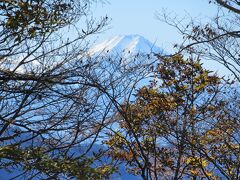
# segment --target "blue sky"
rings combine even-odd
[[[176,16],[176,14],[178,18],[189,17],[194,18],[194,21],[198,20],[205,21],[210,21],[210,17],[212,19],[217,12],[217,6],[208,3],[208,0],[109,0],[104,4],[99,3],[93,7],[93,15],[96,17],[108,15],[107,16],[112,19],[106,31],[98,35],[97,43],[117,35],[138,34],[143,36],[147,39],[155,43],[162,48],[168,52],[172,51],[173,44],[177,43],[182,41],[182,37],[176,30],[176,29],[156,19],[156,13],[160,12],[164,9],[168,12],[171,17]],[[226,70],[217,63],[208,61],[204,63],[209,69],[220,72],[221,75],[229,74]]]
[[[100,35],[99,39],[105,39],[116,35],[135,34],[143,35],[146,38],[162,47],[168,49],[170,49],[175,42],[181,41],[181,37],[175,29],[156,19],[156,12],[160,12],[164,9],[169,12],[171,16],[175,16],[176,13],[179,18],[181,18],[188,15],[195,18],[207,20],[207,17],[213,17],[216,12],[217,8],[213,5],[209,5],[208,0],[142,0],[108,0],[108,3],[102,4],[104,5],[99,4],[93,8],[93,12],[96,17],[101,16],[108,15],[112,19],[109,26],[109,29]]]

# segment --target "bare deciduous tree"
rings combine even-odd
[[[194,53],[201,56],[205,59],[212,60],[216,61],[226,67],[234,76],[240,82],[240,72],[239,49],[239,39],[240,35],[239,24],[240,24],[239,19],[240,6],[239,1],[231,0],[221,1],[223,0],[213,0],[209,3],[215,3],[218,7],[218,12],[216,16],[211,19],[208,23],[200,23],[193,19],[187,23],[183,23],[183,21],[169,16],[165,13],[161,13],[157,15],[160,20],[165,22],[171,26],[175,27],[180,33],[183,36],[184,40],[181,44],[176,44],[177,52],[175,53],[181,53],[185,52],[190,53]]]
[[[109,110],[109,104],[103,104],[100,91],[89,82],[89,75],[96,62],[87,57],[87,38],[93,34],[100,32],[107,23],[107,16],[97,21],[91,18],[91,5],[96,2],[90,0],[78,1],[66,0],[62,1],[54,0],[14,0],[0,2],[0,118],[0,152],[1,162],[0,167],[14,172],[15,178],[26,177],[30,179],[36,177],[42,178],[75,177],[81,178],[88,177],[94,177],[99,178],[107,175],[110,170],[100,165],[92,166],[92,159],[85,156],[89,151],[98,136]]]

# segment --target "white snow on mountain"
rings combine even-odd
[[[133,55],[133,54],[142,53],[152,53],[150,52],[159,53],[163,53],[163,50],[157,46],[153,43],[143,37],[139,35],[119,35],[105,41],[97,45],[93,46],[94,47],[90,49],[89,53],[92,57],[92,55],[104,54],[108,53],[109,54],[121,54],[121,55],[125,54],[129,54],[129,53]]]

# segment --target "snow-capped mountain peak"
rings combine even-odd
[[[163,52],[161,48],[158,47],[153,43],[143,37],[139,35],[124,35],[126,36],[120,35],[120,36],[116,36],[101,43],[97,45],[90,49],[90,55],[98,54],[103,53],[108,53],[112,54],[119,53],[117,54],[122,53],[124,54],[129,53],[133,54],[138,53],[149,53],[153,52],[157,53],[161,53]]]

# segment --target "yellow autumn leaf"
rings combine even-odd
[[[198,172],[195,168],[194,170],[190,170],[190,171],[193,175],[197,175]]]
[[[208,177],[211,177],[213,174],[210,172],[207,171],[205,172]]]
[[[206,167],[208,164],[206,160],[203,160],[202,163],[202,167]]]

